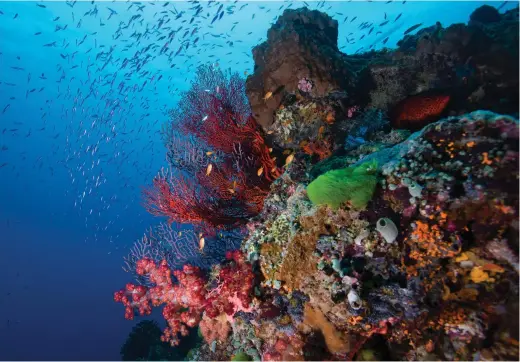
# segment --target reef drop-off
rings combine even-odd
[[[518,297],[519,293],[518,242],[518,161],[519,136],[518,105],[518,9],[501,14],[487,8],[476,10],[469,23],[442,27],[441,23],[404,37],[397,49],[346,56],[337,49],[337,23],[324,13],[303,9],[285,11],[268,33],[268,40],[254,48],[255,73],[247,79],[246,90],[253,116],[262,130],[253,127],[256,142],[268,148],[268,160],[274,171],[255,215],[247,218],[241,249],[227,254],[227,260],[206,275],[198,268],[187,266],[173,273],[181,283],[173,285],[167,263],[139,262],[137,274],[150,277],[154,288],[129,285],[115,296],[131,313],[136,305],[147,315],[152,305],[164,304],[169,325],[165,336],[175,342],[197,324],[205,341],[189,353],[189,360],[514,360],[518,359]],[[257,164],[251,177],[263,177],[268,168]]]

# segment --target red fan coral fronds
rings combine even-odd
[[[248,116],[244,119],[243,115],[237,115],[230,106],[225,104],[223,100],[212,94],[206,112],[207,114],[199,120],[192,120],[189,122],[183,122],[182,126],[186,133],[192,134],[214,148],[229,154],[233,152],[234,145],[238,143],[243,143],[251,140],[251,134],[255,131],[256,125],[252,119]]]
[[[430,122],[438,119],[446,109],[451,99],[450,95],[425,93],[406,98],[397,105],[391,113],[392,125],[397,128],[403,128],[411,130],[417,130],[422,128]]]
[[[201,204],[198,200],[198,193],[194,186],[181,176],[174,178],[174,182],[172,182],[173,176],[163,170],[153,179],[153,185],[143,191],[144,201],[144,206],[149,213],[156,216],[166,216],[170,222],[176,221],[182,223],[198,223],[204,220],[204,213],[207,212],[208,205]]]
[[[154,181],[154,186],[145,192],[145,205],[152,214],[165,216],[172,222],[201,224],[205,223],[220,229],[229,229],[242,223],[262,210],[264,200],[269,190],[270,184],[280,175],[280,171],[270,153],[270,149],[266,144],[259,127],[251,116],[244,88],[244,81],[236,74],[226,77],[222,71],[211,66],[203,66],[198,69],[197,77],[189,91],[184,94],[178,107],[171,113],[172,121],[163,130],[163,139],[168,149],[168,159],[173,169],[177,168],[186,174],[187,178],[170,177],[170,181],[160,177]],[[178,139],[180,130],[188,140]],[[181,151],[184,144],[189,149],[185,152]]]

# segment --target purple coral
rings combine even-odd
[[[298,89],[303,92],[307,93],[311,91],[313,87],[313,84],[311,80],[307,78],[303,78],[299,80],[298,85]]]

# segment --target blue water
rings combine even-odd
[[[141,205],[141,187],[150,183],[156,172],[167,163],[159,132],[183,90],[187,90],[197,65],[209,63],[244,74],[253,70],[251,48],[265,40],[267,30],[284,9],[304,6],[303,2],[199,2],[203,9],[189,24],[199,4],[183,2],[0,2],[0,232],[0,359],[18,360],[22,359],[57,360],[69,359],[108,360],[119,359],[119,349],[135,322],[123,319],[123,308],[112,301],[112,294],[132,278],[122,270],[123,259],[134,242],[159,221],[146,213]],[[417,23],[429,26],[439,21],[445,26],[457,22],[466,22],[474,9],[486,3],[499,7],[501,2],[333,2],[321,3],[308,1],[309,8],[318,8],[339,21],[339,48],[346,53],[382,48],[382,40],[389,37],[386,47],[394,47],[406,29]],[[359,41],[370,29],[358,30],[362,22],[382,23],[386,17],[391,22]],[[159,54],[167,39],[158,40],[181,27],[165,53]],[[210,24],[222,3],[224,12],[223,18]],[[518,3],[512,2],[502,7],[501,12],[513,8]],[[191,44],[176,55],[182,41]],[[122,69],[126,59],[134,59]]]

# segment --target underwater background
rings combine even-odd
[[[254,72],[251,48],[266,40],[267,30],[287,8],[309,7],[326,13],[339,22],[338,46],[342,52],[349,54],[395,47],[407,29],[419,24],[411,33],[439,22],[445,27],[454,23],[467,23],[470,14],[484,3],[499,8],[501,13],[517,6],[517,2],[413,2],[409,1],[361,2],[198,1],[142,2],[105,1],[69,1],[65,2],[3,1],[0,5],[0,225],[0,360],[118,360],[120,347],[137,321],[125,321],[120,305],[113,302],[113,292],[130,279],[122,267],[132,245],[160,221],[143,208],[141,191],[167,163],[160,132],[183,91],[187,91],[199,65],[208,64],[246,76]],[[160,321],[160,314],[155,311],[151,316]],[[385,23],[374,28],[362,25]]]

